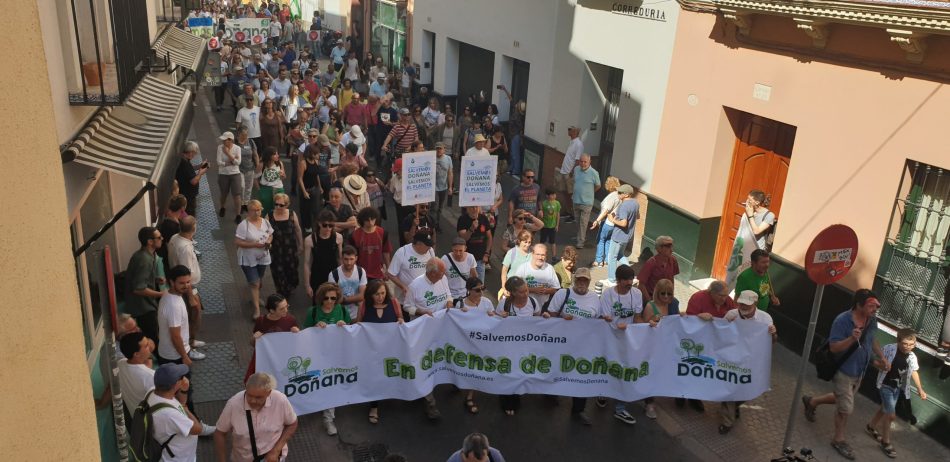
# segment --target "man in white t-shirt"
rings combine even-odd
[[[561,204],[572,204],[573,182],[571,175],[575,167],[579,165],[580,156],[583,154],[584,150],[583,142],[579,139],[580,129],[575,126],[571,126],[566,130],[571,140],[565,154],[562,164],[559,169],[555,174],[555,188],[564,195]],[[567,222],[574,222],[573,214],[566,206],[561,212]]]
[[[342,300],[340,301],[348,311],[351,319],[355,320],[357,317],[359,305],[364,299],[364,294],[367,284],[367,279],[365,270],[357,265],[358,253],[356,248],[350,245],[346,245],[342,251],[342,265],[330,272],[328,280],[339,285],[342,292]]]
[[[130,332],[121,337],[119,344],[120,351],[126,357],[118,361],[118,377],[120,388],[126,411],[130,415],[146,396],[147,392],[154,388],[154,371],[152,367],[152,353],[156,347],[153,341],[140,332]]]
[[[446,264],[441,260],[433,257],[425,264],[425,274],[418,277],[409,285],[403,307],[412,315],[430,315],[439,310],[450,307],[453,300],[446,276]]]
[[[577,317],[592,319],[601,318],[601,309],[599,297],[589,289],[591,278],[590,270],[584,266],[576,270],[573,276],[573,287],[569,289],[559,290],[552,297],[547,311],[553,316],[558,316],[565,320],[571,320]],[[588,426],[592,423],[584,412],[586,405],[586,398],[580,398],[574,397],[572,401],[571,416],[583,425]]]
[[[254,98],[245,98],[245,106],[238,110],[236,116],[235,123],[247,128],[248,132],[248,137],[253,140],[256,144],[260,143],[261,132],[260,125],[260,107],[255,104]]]
[[[547,246],[544,244],[535,244],[532,248],[532,254],[531,261],[518,267],[518,269],[512,275],[524,278],[528,285],[530,294],[540,303],[543,305],[550,299],[551,295],[558,291],[561,285],[553,266],[546,262],[547,254]]]
[[[617,284],[604,290],[600,298],[601,317],[617,328],[622,330],[631,324],[644,322],[642,318],[643,305],[642,294],[637,288],[633,287],[633,283],[636,273],[629,265],[620,265],[615,272]],[[631,425],[636,423],[636,419],[626,410],[626,402],[616,401],[614,418]],[[654,404],[650,401],[647,405],[646,415],[652,419],[656,418]],[[606,398],[600,397],[595,400],[599,407],[606,407]]]
[[[159,339],[157,352],[158,364],[175,363],[190,366],[193,360],[205,359],[205,355],[190,348],[189,341],[190,337],[188,313],[183,296],[191,292],[191,277],[190,270],[181,264],[170,269],[167,275],[169,286],[168,292],[160,299],[158,311]],[[194,409],[191,398],[192,390],[188,387],[188,409]]]
[[[468,149],[465,153],[466,156],[472,156],[470,155],[481,156],[486,156],[486,157],[491,155],[489,151],[485,147],[487,140],[482,134],[477,134],[474,138],[474,146]]]
[[[153,412],[153,436],[156,441],[166,445],[167,450],[162,452],[161,462],[196,462],[198,437],[206,428],[185,405],[190,386],[188,365],[167,363],[161,366],[156,370],[153,381],[155,389],[147,398],[150,406],[163,406]],[[215,427],[210,427],[213,433]]]
[[[435,257],[431,238],[424,232],[417,232],[413,237],[413,242],[397,249],[392,258],[387,273],[390,280],[396,285],[403,295],[407,293],[409,285],[418,277],[425,273],[426,262]],[[403,300],[403,297],[396,297]]]
[[[772,318],[767,312],[757,309],[757,304],[759,299],[759,295],[756,291],[750,290],[745,290],[740,292],[736,298],[737,308],[729,310],[723,317],[724,320],[731,322],[738,320],[749,320],[767,325],[768,333],[772,336],[773,344],[777,339],[777,331]],[[733,402],[722,402],[720,405],[720,425],[718,429],[720,435],[724,435],[730,432],[735,422],[739,417],[739,407],[743,402]]]
[[[474,256],[466,251],[466,240],[457,236],[453,241],[452,249],[450,253],[443,256],[442,260],[445,264],[447,272],[446,275],[453,300],[465,297],[467,293],[466,284],[469,277],[477,277],[477,264]]]

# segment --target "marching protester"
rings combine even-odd
[[[536,300],[544,305],[546,304],[552,295],[560,290],[561,284],[553,267],[547,261],[547,245],[538,243],[532,247],[530,260],[526,263],[519,266],[512,274],[524,278],[528,283],[529,287],[529,291]]]
[[[457,301],[463,298],[466,294],[467,290],[466,285],[468,280],[474,277],[477,278],[477,267],[475,258],[471,253],[467,252],[466,241],[462,238],[458,237],[453,240],[451,252],[441,257],[447,269],[446,275],[451,294],[453,301]]]
[[[919,363],[914,351],[917,343],[917,334],[911,329],[904,328],[897,331],[897,342],[882,346],[883,361],[891,367],[879,370],[876,381],[881,401],[881,406],[866,427],[866,432],[878,442],[882,451],[890,458],[896,458],[897,452],[891,441],[891,425],[896,419],[896,404],[901,395],[910,400],[910,386],[912,381],[922,400],[927,400],[927,394],[924,390],[918,373]]]
[[[357,265],[357,252],[356,248],[350,245],[345,245],[342,250],[341,257],[342,264],[338,267],[331,271],[328,277],[328,281],[339,285],[341,290],[341,302],[348,311],[351,319],[356,319],[358,315],[359,306],[364,300],[364,294],[368,283],[365,270]]]
[[[341,327],[350,324],[352,320],[349,315],[349,311],[342,306],[342,292],[337,284],[330,282],[325,282],[318,287],[314,295],[314,305],[308,309],[306,319],[304,323],[305,328],[314,327],[325,328],[330,325]],[[332,436],[337,435],[337,428],[335,424],[335,408],[330,408],[322,411],[325,428],[327,435]]]
[[[248,207],[248,217],[238,224],[235,235],[235,244],[237,248],[237,258],[250,289],[252,310],[253,310],[252,320],[260,317],[260,292],[263,278],[267,268],[272,263],[270,251],[274,237],[274,230],[269,221],[262,218],[263,207],[258,200],[250,200]]]
[[[622,265],[617,268],[615,276],[617,282],[616,286],[606,288],[600,298],[600,316],[618,329],[624,330],[630,325],[643,322],[643,308],[642,295],[639,289],[633,286],[635,275],[634,269],[627,265]],[[631,425],[636,423],[636,419],[626,410],[626,404],[618,401],[615,406],[614,417],[623,422]],[[650,403],[646,405],[646,414],[649,419],[656,419],[656,414],[654,404]],[[598,398],[596,402],[599,407],[606,407],[606,398]]]
[[[342,259],[342,252],[344,239],[342,234],[334,230],[336,218],[332,211],[323,210],[317,218],[318,224],[317,229],[304,239],[303,251],[304,259],[304,279],[307,285],[306,289],[308,298],[314,298],[318,288],[328,280],[330,272],[337,267]]]
[[[527,282],[522,277],[514,276],[505,281],[503,291],[509,295],[500,297],[494,313],[502,318],[514,317],[537,316],[549,319],[550,313],[542,311],[542,305],[530,296]],[[520,395],[503,395],[499,396],[501,406],[506,415],[513,417],[520,408]]]
[[[435,258],[432,241],[427,234],[421,232],[414,235],[411,243],[405,245],[396,250],[388,267],[387,276],[400,291],[396,298],[405,302],[410,286],[414,280],[427,272],[427,265],[429,260]]]
[[[265,373],[257,373],[250,376],[246,383],[245,390],[237,393],[227,401],[217,422],[214,437],[216,458],[217,462],[238,461],[254,462],[260,460],[284,460],[288,453],[288,442],[297,430],[297,416],[286,396],[275,389],[277,384],[273,376]],[[227,437],[231,434],[231,450],[229,459],[227,448]]]
[[[390,294],[388,285],[381,279],[372,279],[367,285],[364,299],[360,306],[356,321],[358,323],[404,323],[403,311],[399,303],[394,296]],[[377,424],[379,420],[378,401],[369,402],[370,407],[368,419],[371,424]]]

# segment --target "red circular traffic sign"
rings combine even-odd
[[[238,42],[244,42],[246,38],[246,34],[242,31],[237,31],[235,34],[235,40]]]
[[[317,41],[318,39],[318,32],[316,31],[310,31],[308,35],[310,41]]]
[[[825,285],[831,284],[843,278],[852,267],[857,256],[858,248],[858,241],[856,233],[848,226],[837,224],[824,229],[814,238],[805,255],[805,268],[809,278],[815,283]]]
[[[252,41],[256,44],[260,44],[263,42],[263,38],[259,33],[258,35],[254,35]]]

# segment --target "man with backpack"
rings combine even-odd
[[[591,276],[589,268],[581,267],[576,270],[573,276],[573,288],[559,289],[551,298],[547,311],[553,316],[557,316],[568,321],[577,317],[589,319],[602,318],[600,299],[597,294],[589,290]],[[573,419],[585,426],[590,426],[591,422],[584,412],[587,399],[575,397],[572,400],[571,414]]]
[[[351,319],[356,319],[359,309],[359,305],[364,299],[364,293],[368,282],[365,270],[361,267],[357,265],[358,253],[357,249],[351,245],[345,245],[342,250],[342,265],[330,272],[328,280],[339,285],[342,291],[340,303],[348,310]]]
[[[186,408],[187,392],[191,384],[186,376],[189,372],[188,366],[181,364],[167,363],[157,369],[154,376],[154,390],[148,393],[134,413],[131,435],[132,439],[132,460],[144,461],[187,462],[196,461],[198,436],[204,434],[204,425]],[[215,427],[210,427],[208,434],[214,433]]]

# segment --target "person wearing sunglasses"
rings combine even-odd
[[[478,277],[472,276],[465,279],[465,293],[464,297],[456,299],[453,306],[463,312],[468,312],[483,313],[491,316],[495,316],[495,305],[490,299],[484,296],[486,288],[483,282]],[[466,390],[465,407],[468,412],[476,415],[479,411],[478,407],[474,400],[474,390]]]
[[[284,297],[289,299],[299,283],[298,271],[300,250],[304,248],[302,233],[297,215],[290,207],[290,197],[282,192],[273,195],[274,210],[267,217],[274,230],[274,237],[271,250],[272,257],[271,272],[276,291]]]
[[[644,302],[648,302],[654,298],[655,286],[659,280],[664,279],[673,280],[680,272],[677,260],[673,254],[673,239],[666,235],[657,237],[655,244],[655,249],[657,253],[646,261],[638,274],[639,283],[639,287],[643,294]],[[615,258],[617,255],[607,255],[611,258]]]
[[[512,223],[513,213],[510,211],[523,210],[535,216],[539,215],[542,196],[540,186],[535,183],[536,175],[535,170],[526,169],[521,179],[520,184],[513,189],[510,194],[508,199],[509,211],[508,223]],[[538,230],[543,226],[543,222],[539,221]]]
[[[309,308],[304,324],[304,328],[314,327],[323,328],[334,324],[340,328],[352,322],[348,312],[341,303],[342,293],[339,286],[331,282],[325,282],[318,287],[314,297],[314,305]],[[335,407],[322,411],[325,428],[328,435],[333,436],[337,434],[337,428],[335,424]]]
[[[336,216],[331,210],[323,209],[317,217],[317,227],[304,241],[303,249],[304,259],[304,279],[307,284],[306,288],[308,297],[315,298],[316,291],[323,283],[327,282],[329,273],[338,267],[342,258],[343,235],[334,231]]]
[[[687,315],[686,311],[680,311],[680,305],[678,299],[675,298],[673,281],[669,279],[660,279],[655,286],[655,297],[651,300],[645,303],[642,316],[644,321],[649,323],[650,327],[656,327],[661,321],[663,317],[678,314],[681,316]],[[648,417],[655,414],[654,397],[644,398],[648,413]],[[689,399],[689,403],[691,407],[699,412],[704,412],[704,407],[702,401],[693,399]],[[678,407],[684,407],[687,400],[683,398],[678,398],[675,400]]]

